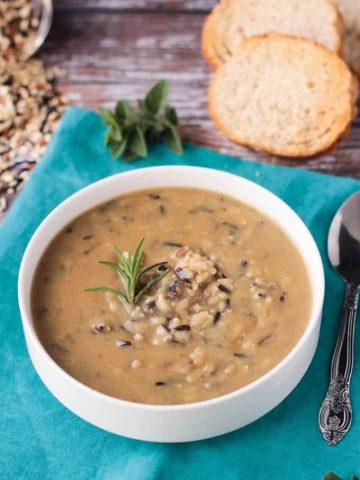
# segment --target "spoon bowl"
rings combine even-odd
[[[354,334],[360,282],[360,191],[350,197],[340,208],[333,219],[328,236],[328,253],[329,259],[334,268],[342,277],[346,284],[346,290],[343,311],[340,328],[332,360],[329,387],[319,413],[319,426],[325,440],[331,445],[336,445],[349,431],[352,419],[352,408],[350,398],[350,382],[353,368],[354,348]]]
[[[350,197],[341,207],[338,211],[333,220],[329,231],[328,242],[328,253],[330,261],[337,272],[343,277],[345,281],[360,285],[360,191]]]

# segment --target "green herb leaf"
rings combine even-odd
[[[118,121],[123,124],[129,125],[137,122],[137,115],[129,101],[125,100],[121,100],[117,102],[115,110],[115,114]]]
[[[153,115],[157,115],[160,111],[165,105],[167,100],[168,88],[167,81],[161,80],[153,86],[146,96],[145,98],[144,105],[146,111]]]
[[[163,142],[169,146],[172,150],[178,154],[182,154],[183,150],[179,133],[179,121],[175,109],[167,104],[167,100],[168,86],[166,81],[162,80],[153,86],[144,99],[138,100],[138,106],[137,111],[128,100],[119,100],[116,105],[114,112],[102,107],[100,109],[100,114],[103,120],[108,126],[104,139],[105,144],[109,146],[112,152],[112,156],[116,158],[122,156],[125,161],[129,162],[139,157],[146,157],[148,154],[148,146],[153,143],[159,142]]]
[[[104,143],[105,145],[109,145],[110,144],[112,139],[112,135],[113,133],[111,128],[108,128],[108,129],[105,134],[104,139]]]
[[[123,293],[115,289],[114,289],[107,287],[95,287],[93,288],[88,288],[84,289],[84,291],[91,292],[106,292],[114,294],[116,296],[120,297],[123,302],[128,303],[129,303],[127,299]]]
[[[124,154],[123,157],[125,161],[130,163],[131,162],[138,158],[138,155],[132,151],[127,149]]]
[[[130,252],[125,254],[116,247],[113,248],[119,260],[119,264],[109,261],[98,262],[109,267],[117,273],[121,280],[124,288],[124,292],[108,287],[103,286],[91,288],[86,288],[85,291],[90,292],[109,292],[119,297],[125,305],[132,305],[138,303],[144,293],[171,271],[168,269],[163,272],[156,274],[148,280],[145,284],[141,283],[141,288],[139,281],[142,276],[158,266],[166,264],[166,262],[160,262],[141,269],[145,255],[145,253],[142,247],[146,237],[143,237],[139,242],[133,253]]]
[[[323,480],[343,480],[333,472],[328,472],[323,478]]]
[[[109,130],[111,133],[111,139],[117,142],[121,142],[123,138],[123,134],[121,128],[119,124],[117,124],[115,125],[110,127]]]
[[[122,268],[118,265],[112,262],[106,261],[99,261],[100,264],[102,264],[106,265],[110,267],[118,273],[121,278],[124,277],[129,278],[129,274]]]
[[[172,125],[177,126],[179,125],[179,122],[176,111],[173,107],[167,106],[165,108],[165,117]]]
[[[144,132],[137,126],[136,126],[134,131],[131,136],[128,144],[128,148],[135,154],[138,156],[143,157],[143,158],[147,156],[148,152],[147,146],[146,144]]]
[[[117,142],[112,140],[111,139],[109,145],[111,149],[112,155],[115,158],[122,156],[126,148],[127,144],[127,139],[124,138],[121,142]]]
[[[156,268],[162,265],[166,265],[168,263],[166,262],[160,262],[156,263],[147,267],[143,268],[140,273],[140,276],[155,268]]]
[[[116,125],[117,123],[116,119],[113,113],[108,109],[104,107],[100,107],[99,111],[101,116],[101,117],[106,124],[111,125]]]
[[[135,299],[135,303],[138,303],[141,299],[144,294],[156,283],[158,282],[168,274],[170,270],[166,270],[149,281],[136,295]]]
[[[165,144],[169,146],[169,148],[179,155],[183,154],[183,149],[180,138],[177,128],[172,125],[168,125],[165,130],[164,134],[163,135],[163,140]]]
[[[142,99],[138,99],[137,101],[138,107],[142,113],[146,114],[147,113],[145,103],[146,102]]]

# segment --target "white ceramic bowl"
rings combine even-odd
[[[27,345],[32,362],[41,379],[56,398],[77,415],[95,425],[111,432],[136,439],[165,442],[180,442],[197,440],[220,435],[246,425],[264,415],[280,403],[297,385],[307,370],[314,354],[318,341],[324,293],[324,276],[322,262],[314,240],[306,227],[297,215],[280,199],[265,189],[243,178],[220,171],[194,167],[176,166],[167,166],[135,170],[106,178],[87,187],[73,195],[56,208],[43,222],[33,236],[25,252],[20,269],[18,291],[20,308]],[[87,387],[62,370],[50,357],[40,342],[34,327],[30,305],[30,290],[36,266],[49,243],[62,228],[76,217],[92,207],[125,193],[144,188],[174,186],[205,188],[230,195],[258,209],[276,221],[296,245],[306,265],[310,279],[313,297],[313,303],[309,323],[302,337],[288,356],[269,372],[254,382],[234,392],[206,401],[180,405],[158,405],[140,404],[113,398]]]

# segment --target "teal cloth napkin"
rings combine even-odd
[[[352,399],[355,411],[354,422],[350,432],[337,447],[328,447],[319,433],[317,421],[318,410],[327,386],[330,360],[339,322],[344,286],[329,265],[326,253],[326,238],[331,219],[342,202],[355,191],[360,190],[360,181],[321,175],[300,169],[262,165],[244,161],[191,145],[187,146],[182,157],[175,156],[164,147],[155,148],[147,159],[130,164],[112,160],[103,144],[104,126],[95,113],[79,109],[69,109],[46,154],[0,227],[0,285],[1,289],[0,312],[0,479],[7,479],[127,479],[131,480],[232,479],[320,480],[329,469],[347,478],[352,474],[360,474],[360,364],[355,367],[352,388]],[[263,418],[242,429],[218,438],[188,444],[156,444],[131,440],[105,432],[81,420],[60,404],[48,391],[35,373],[26,350],[17,301],[17,279],[20,262],[26,246],[35,229],[48,213],[68,196],[91,182],[122,171],[148,166],[166,164],[187,164],[222,169],[247,178],[268,188],[287,202],[302,218],[311,230],[321,251],[326,273],[326,299],[319,347],[309,370],[295,391],[279,406]]]

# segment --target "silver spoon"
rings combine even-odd
[[[329,387],[319,413],[319,425],[323,436],[329,445],[336,445],[345,435],[349,430],[352,419],[352,410],[350,398],[350,382],[353,368],[354,348],[354,334],[360,282],[360,192],[354,194],[343,204],[334,217],[328,234],[328,253],[331,264],[342,277],[346,284],[346,290],[340,328],[332,360]]]
[[[52,0],[33,0],[35,11],[38,15],[40,19],[40,23],[33,42],[27,48],[23,55],[24,61],[32,56],[37,52],[44,42],[49,32],[52,23],[53,13],[53,5]]]

